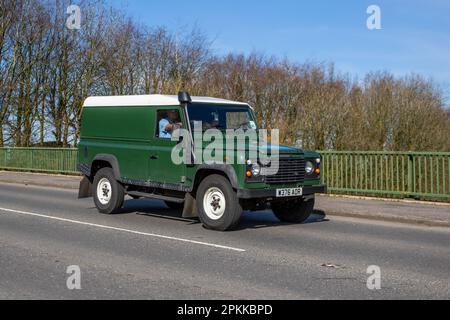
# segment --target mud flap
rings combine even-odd
[[[186,193],[183,212],[182,218],[194,218],[198,217],[198,209],[196,204],[196,200],[192,194],[188,193]]]
[[[93,196],[92,188],[92,184],[89,179],[85,176],[80,182],[78,199],[89,198]]]

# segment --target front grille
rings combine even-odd
[[[281,156],[279,160],[279,170],[277,174],[266,177],[266,182],[270,184],[292,183],[301,182],[305,180],[305,159],[301,158],[287,157],[283,157]]]

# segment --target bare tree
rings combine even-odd
[[[79,138],[82,106],[86,97],[94,95],[119,95],[160,93],[172,94],[185,89],[196,95],[208,95],[249,102],[254,106],[258,122],[265,128],[278,128],[283,142],[310,149],[367,150],[405,150],[450,151],[450,118],[442,90],[434,83],[417,75],[395,77],[391,74],[376,72],[368,74],[362,81],[335,71],[333,64],[317,63],[299,63],[255,53],[218,56],[211,53],[211,42],[196,26],[175,32],[161,26],[151,28],[139,25],[129,17],[99,1],[85,0],[79,2],[83,13],[81,30],[69,30],[66,26],[68,0],[0,0],[0,145],[30,146],[34,145],[75,146]]]

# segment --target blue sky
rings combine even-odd
[[[432,78],[446,91],[447,101],[450,97],[450,0],[421,1],[417,0],[348,0],[342,1],[320,0],[311,1],[289,0],[268,1],[260,0],[229,0],[225,1],[203,0],[108,0],[116,7],[122,9],[141,23],[151,26],[164,25],[175,31],[196,25],[210,38],[214,40],[212,48],[217,55],[230,52],[241,53],[257,52],[289,59],[298,62],[312,61],[319,62],[334,62],[338,71],[351,73],[361,78],[369,71],[387,70],[397,75],[416,73]],[[381,9],[382,30],[367,30],[366,21],[369,16],[366,12],[368,5],[377,4]]]

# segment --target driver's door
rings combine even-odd
[[[182,164],[180,165],[175,165],[172,160],[172,151],[178,143],[177,141],[172,141],[171,138],[163,137],[165,138],[160,137],[160,129],[159,129],[161,120],[167,119],[167,112],[171,110],[178,112],[179,122],[182,122],[184,129],[186,126],[186,122],[180,108],[178,107],[161,107],[156,110],[156,115],[155,134],[153,138],[153,149],[149,157],[149,172],[150,180],[153,182],[169,184],[182,184],[185,182],[186,166]]]

